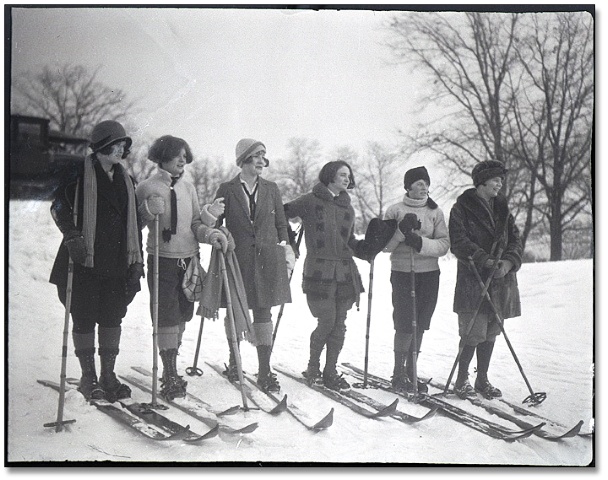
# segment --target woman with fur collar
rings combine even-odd
[[[328,388],[335,390],[346,390],[351,387],[336,371],[338,357],[344,344],[347,313],[364,290],[353,256],[362,250],[363,240],[358,240],[354,237],[355,213],[347,190],[354,187],[354,178],[351,167],[345,161],[332,161],[323,166],[319,175],[320,183],[316,184],[311,192],[285,205],[285,211],[288,218],[301,217],[304,229],[307,255],[305,260],[302,288],[312,315],[317,318],[317,326],[310,336],[310,359],[304,375],[310,383],[322,383]],[[320,356],[326,346],[326,360],[322,375],[320,368]]]
[[[502,393],[488,381],[488,371],[496,338],[502,331],[490,304],[484,299],[467,336],[467,330],[479,303],[482,291],[469,259],[473,261],[483,283],[496,270],[488,292],[502,319],[516,317],[521,314],[520,303],[516,274],[522,264],[522,245],[518,229],[509,210],[506,197],[500,192],[507,170],[501,162],[491,160],[478,163],[472,171],[474,186],[460,195],[451,211],[449,226],[452,253],[459,259],[453,309],[458,315],[462,351],[460,356],[458,373],[453,390],[462,398],[475,396],[477,391],[487,398],[501,397]],[[476,351],[477,357],[477,374],[474,389],[468,381],[468,367]],[[499,250],[503,255],[498,260]]]

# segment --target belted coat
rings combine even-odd
[[[522,261],[522,244],[517,226],[512,215],[509,211],[506,197],[500,194],[489,203],[478,196],[475,188],[471,188],[461,194],[452,208],[449,221],[449,233],[452,253],[458,258],[457,275],[453,308],[455,313],[473,313],[479,303],[482,290],[469,263],[471,257],[484,283],[492,271],[484,266],[487,260],[496,257],[499,251],[503,252],[501,258],[512,262],[514,268],[502,278],[494,278],[488,291],[493,303],[503,319],[521,316],[520,299],[516,273],[520,269]],[[493,314],[488,302],[484,300],[479,313]]]

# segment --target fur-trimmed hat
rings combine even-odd
[[[404,187],[406,190],[409,189],[412,184],[419,180],[425,180],[429,187],[431,182],[430,177],[427,170],[424,166],[420,166],[411,169],[406,172],[404,176]]]
[[[126,141],[126,146],[125,151],[129,150],[132,143],[132,139],[126,135],[126,132],[124,128],[120,123],[113,120],[107,120],[101,122],[95,126],[92,132],[90,147],[95,154],[105,147],[109,146],[119,141]]]
[[[471,174],[473,179],[474,185],[476,187],[484,183],[491,178],[500,177],[504,177],[508,171],[502,162],[493,160],[487,160],[479,163],[474,167]]]
[[[236,163],[239,168],[243,165],[244,162],[254,150],[260,146],[264,147],[266,149],[265,145],[261,142],[250,138],[242,138],[237,144],[235,150],[236,159]],[[266,166],[267,168],[269,165],[268,159],[264,158]]]

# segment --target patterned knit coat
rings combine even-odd
[[[352,258],[359,242],[354,236],[355,214],[349,194],[344,191],[335,197],[323,183],[317,183],[311,192],[285,205],[285,211],[288,218],[300,217],[302,219],[307,253],[304,265],[303,282],[303,293],[323,296],[328,285],[335,281],[338,285],[338,296],[349,296],[354,294],[358,304],[360,294],[364,290],[358,270]]]

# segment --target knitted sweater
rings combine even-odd
[[[192,184],[180,178],[173,187],[177,198],[177,223],[176,234],[172,235],[169,243],[162,240],[162,233],[159,248],[159,256],[167,258],[189,258],[199,253],[199,243],[209,243],[209,236],[215,229],[203,224],[199,208],[198,199],[195,188]],[[154,217],[148,209],[146,200],[152,196],[159,196],[164,199],[165,207],[165,212],[160,215],[160,230],[169,229],[171,224],[171,177],[169,173],[159,168],[156,174],[137,185],[136,194],[138,205],[138,211],[142,220],[149,228],[147,243],[147,254],[153,254],[155,247]]]
[[[442,210],[430,199],[419,200],[413,199],[405,195],[403,201],[389,207],[386,212],[385,219],[394,219],[399,223],[407,213],[414,213],[421,222],[421,229],[414,232],[422,237],[422,247],[420,252],[414,251],[414,272],[427,272],[439,269],[438,258],[446,254],[450,246],[448,231]],[[410,255],[412,248],[405,244],[403,234],[398,228],[393,236],[383,251],[391,252],[391,269],[395,271],[410,272],[412,268]]]

